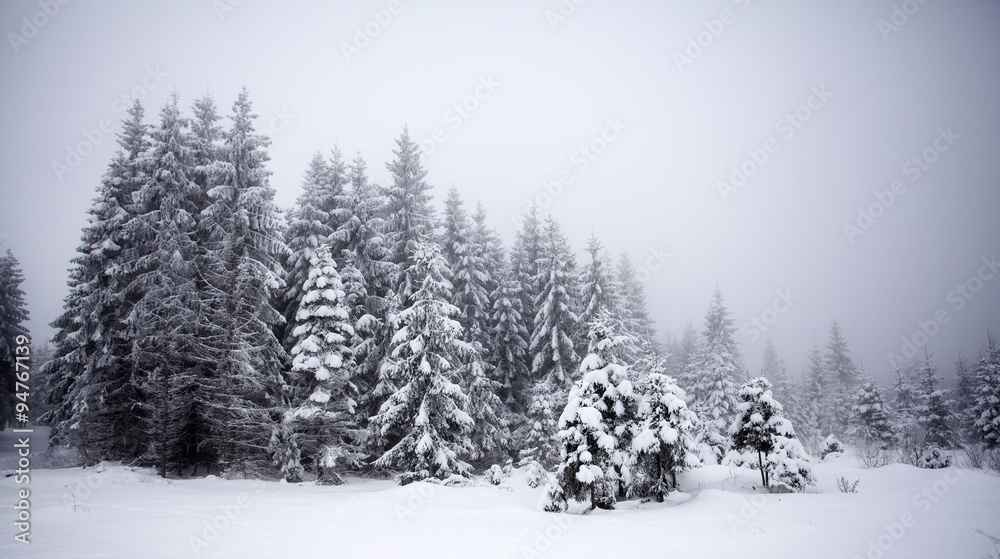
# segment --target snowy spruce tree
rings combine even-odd
[[[850,416],[850,411],[847,406],[840,405],[841,402],[850,401],[851,397],[860,381],[859,372],[850,357],[848,347],[838,324],[835,320],[829,329],[828,340],[824,357],[825,375],[827,382],[827,390],[823,397],[827,402],[825,406],[831,413],[831,430],[840,434],[846,433]]]
[[[135,102],[129,109],[118,138],[119,149],[113,157],[88,214],[88,221],[70,271],[69,292],[65,300],[63,313],[50,325],[56,329],[54,340],[55,357],[43,366],[39,373],[51,379],[49,402],[53,407],[39,419],[52,427],[51,440],[52,444],[71,444],[81,451],[85,461],[134,458],[143,451],[138,411],[139,384],[132,374],[132,337],[125,320],[138,293],[127,294],[135,269],[133,242],[126,230],[136,208],[133,197],[148,179],[146,152],[150,146],[149,126],[143,123],[144,113],[141,104]]]
[[[472,227],[457,189],[453,186],[449,191],[445,202],[444,231],[442,237],[442,252],[452,273],[453,303],[459,310],[458,319],[466,332],[468,340],[482,343],[486,343],[489,330],[489,285],[491,281],[486,265],[485,256],[485,248],[476,242]]]
[[[534,305],[537,310],[529,347],[532,371],[536,378],[546,381],[558,393],[564,394],[572,382],[570,375],[579,358],[574,347],[573,337],[580,326],[578,315],[575,311],[576,303],[575,263],[568,244],[557,222],[551,216],[546,220],[539,261],[538,283],[541,287]]]
[[[469,436],[473,428],[473,420],[466,411],[469,405],[467,396],[458,383],[456,376],[464,361],[474,357],[475,348],[464,340],[461,324],[454,318],[458,311],[449,301],[451,286],[447,279],[447,265],[436,245],[416,243],[411,278],[417,282],[407,306],[395,316],[396,332],[392,338],[390,351],[383,367],[391,378],[398,379],[399,387],[382,405],[378,414],[370,420],[389,447],[375,462],[376,467],[397,468],[404,470],[399,479],[402,485],[428,478],[445,479],[453,475],[468,475],[470,466],[461,459],[472,451]]]
[[[894,363],[895,382],[893,388],[893,410],[894,430],[897,435],[897,443],[903,460],[916,466],[923,448],[923,430],[918,423],[919,392],[915,378],[915,366],[911,363]]]
[[[761,376],[745,382],[739,389],[739,403],[736,409],[737,417],[729,429],[734,451],[755,453],[763,487],[770,487],[777,482],[802,492],[806,486],[815,483],[808,457],[800,442],[796,438],[792,424],[782,416],[782,407],[772,396],[770,383]]]
[[[298,198],[295,206],[287,215],[288,225],[284,233],[285,242],[290,252],[284,262],[286,289],[283,296],[284,314],[287,324],[284,344],[289,350],[294,342],[292,332],[297,324],[295,318],[303,294],[302,288],[321,247],[330,247],[333,234],[339,224],[338,212],[345,203],[344,189],[347,181],[345,169],[339,151],[335,149],[333,160],[328,161],[318,152],[314,154],[302,182],[302,192]],[[330,248],[334,256],[340,256],[339,250]]]
[[[677,487],[676,473],[701,465],[695,433],[699,418],[686,405],[686,395],[670,376],[652,372],[643,385],[638,417],[638,432],[632,443],[632,449],[637,454],[635,493],[652,496],[657,502],[662,502],[665,495]]]
[[[520,283],[512,279],[503,279],[493,294],[493,304],[491,321],[493,326],[489,345],[489,360],[495,369],[499,384],[498,393],[507,408],[522,414],[530,402],[531,381],[527,360],[528,350],[528,333],[524,325]]]
[[[294,426],[297,437],[297,446],[314,462],[319,484],[342,484],[339,471],[360,465],[360,450],[364,432],[355,426],[354,417],[358,394],[352,379],[354,373],[352,343],[355,337],[343,287],[334,259],[327,248],[321,247],[313,259],[309,274],[302,287],[303,295],[295,318],[297,326],[291,333],[295,342],[291,352],[293,358],[289,382],[296,397],[286,415],[286,422]],[[288,449],[280,448],[279,452],[287,453]]]
[[[18,348],[27,347],[29,334],[24,324],[28,317],[28,313],[21,284],[25,281],[18,261],[9,248],[4,255],[0,257],[0,432],[10,426],[21,426],[22,422],[16,421],[16,409],[19,402],[24,403],[15,396],[24,390],[17,390],[17,384],[31,368],[36,359],[30,352],[26,354]]]
[[[201,209],[196,202],[203,195],[194,179],[193,139],[189,129],[190,121],[179,113],[177,94],[161,109],[159,126],[153,130],[151,144],[146,156],[149,160],[151,176],[133,196],[135,203],[134,217],[127,223],[127,233],[134,243],[133,252],[128,269],[133,275],[128,289],[129,297],[137,300],[126,320],[132,342],[131,357],[140,396],[135,399],[142,414],[137,423],[143,430],[143,439],[148,437],[147,458],[157,464],[161,476],[165,476],[168,466],[177,464],[181,448],[179,433],[184,427],[178,407],[189,387],[197,382],[198,364],[193,360],[204,341],[199,325],[200,296],[197,281],[200,275],[195,261],[200,252],[198,218]]]
[[[654,329],[646,307],[645,291],[637,271],[634,267],[627,252],[623,252],[619,260],[615,285],[616,297],[619,300],[626,329],[637,341],[637,346],[643,348],[642,351],[649,353],[657,353],[657,348]]]
[[[978,385],[972,416],[976,419],[974,425],[979,438],[986,444],[987,448],[994,449],[1000,448],[1000,349],[993,337],[989,334],[987,345],[984,349],[976,367],[976,378]]]
[[[500,387],[499,383],[491,379],[487,373],[488,365],[477,355],[471,358],[461,371],[463,379],[462,387],[468,396],[468,406],[466,411],[473,421],[473,427],[470,434],[470,447],[469,460],[483,466],[489,463],[501,463],[505,461],[511,440],[511,435],[507,421],[504,416],[504,406],[497,394]]]
[[[540,291],[539,282],[539,266],[541,258],[542,236],[542,228],[536,208],[533,204],[526,213],[516,236],[510,257],[511,279],[520,284],[521,302],[521,311],[524,328],[529,334],[534,332],[534,320],[537,313],[536,302]]]
[[[948,389],[938,388],[939,378],[935,367],[927,354],[919,373],[918,395],[917,404],[914,409],[918,424],[923,430],[923,445],[925,451],[936,448],[942,450],[954,448],[957,440],[952,424],[951,402],[947,399]]]
[[[692,403],[697,400],[696,389],[699,377],[699,361],[702,351],[701,345],[702,339],[692,323],[688,322],[683,331],[674,351],[671,352],[670,358],[673,364],[672,377],[676,379],[679,387],[683,389]]]
[[[694,409],[701,422],[700,440],[708,445],[717,461],[722,459],[729,447],[729,438],[726,431],[735,417],[736,397],[736,389],[735,380],[742,370],[739,351],[733,336],[735,330],[731,316],[724,303],[721,290],[717,288],[706,318],[702,350],[698,360],[698,382],[695,391],[698,396]]]
[[[614,317],[623,318],[623,309],[621,303],[618,299],[618,285],[603,245],[593,233],[588,241],[587,250],[589,261],[580,276],[579,282],[580,288],[580,322],[586,329],[602,310],[608,310]]]
[[[233,106],[230,128],[225,133],[226,172],[209,192],[211,205],[202,212],[211,232],[208,246],[212,258],[204,274],[209,277],[213,328],[213,352],[217,365],[209,384],[214,394],[211,428],[218,441],[218,467],[222,474],[258,477],[271,469],[272,457],[268,455],[270,437],[280,416],[284,381],[282,371],[287,356],[274,331],[285,320],[272,304],[277,292],[284,287],[281,261],[289,252],[282,239],[280,213],[273,201],[274,191],[268,180],[270,172],[266,169],[268,138],[255,132],[255,119],[248,93],[244,87]]]
[[[606,312],[595,318],[590,329],[588,354],[580,364],[580,379],[573,385],[565,408],[560,416],[558,438],[561,448],[557,478],[563,494],[568,498],[590,501],[591,507],[614,508],[615,496],[631,485],[634,460],[631,445],[637,408],[637,403],[627,366],[618,361],[615,350],[627,340],[622,325]]]
[[[386,239],[392,260],[399,268],[393,288],[403,306],[407,306],[414,300],[411,296],[419,287],[421,280],[415,269],[416,264],[415,255],[419,246],[433,239],[435,220],[431,203],[430,187],[425,181],[426,173],[421,164],[419,147],[409,136],[408,128],[404,127],[400,137],[396,141],[397,147],[393,152],[395,159],[386,165],[392,177],[392,183],[386,188],[386,204],[383,211],[386,222]]]
[[[851,420],[848,433],[859,446],[871,446],[879,450],[887,450],[893,447],[896,441],[890,414],[883,397],[881,388],[873,379],[863,381],[853,400]]]

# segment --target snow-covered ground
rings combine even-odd
[[[232,557],[237,558],[454,558],[591,557],[772,558],[976,558],[995,551],[989,540],[974,531],[1000,532],[1000,476],[966,469],[920,470],[900,463],[877,469],[860,469],[849,456],[836,457],[815,465],[819,484],[804,494],[762,494],[754,490],[758,473],[714,465],[684,474],[679,481],[685,493],[673,493],[666,503],[627,501],[613,511],[595,511],[585,515],[544,513],[537,506],[542,489],[530,489],[518,470],[500,486],[447,487],[422,483],[401,487],[390,481],[351,477],[346,485],[336,487],[210,478],[163,480],[150,471],[105,464],[92,468],[34,469],[42,457],[35,455],[29,485],[17,485],[13,476],[0,480],[4,533],[0,548],[2,557],[39,559]],[[30,489],[30,545],[15,542],[13,527],[17,489]],[[0,467],[8,474],[15,466],[13,433],[0,432]],[[840,493],[835,482],[840,476],[860,481],[857,493]]]

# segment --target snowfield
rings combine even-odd
[[[238,558],[511,558],[534,557],[557,558],[606,557],[758,558],[977,558],[997,551],[975,528],[996,534],[1000,525],[1000,475],[965,469],[920,470],[900,463],[877,469],[860,469],[849,456],[836,456],[814,466],[819,484],[804,494],[767,494],[754,491],[760,480],[756,471],[711,466],[685,473],[678,480],[684,491],[672,493],[665,503],[626,501],[613,511],[596,510],[585,515],[544,513],[537,507],[543,489],[529,489],[523,471],[516,471],[497,488],[479,479],[470,487],[449,487],[422,482],[402,487],[391,481],[349,477],[347,485],[332,486],[207,478],[162,480],[151,471],[107,463],[91,468],[32,469],[29,485],[16,485],[13,477],[2,477],[0,493],[5,531],[0,550],[3,557],[43,559],[231,557]],[[17,489],[30,489],[30,545],[14,541],[14,508]],[[12,432],[0,433],[1,466],[8,475],[15,467]],[[840,476],[860,481],[857,493],[842,494],[835,483]],[[41,466],[45,457],[33,456]]]

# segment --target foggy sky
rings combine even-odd
[[[930,333],[927,346],[946,375],[958,350],[975,358],[990,328],[1000,332],[1000,280],[982,263],[1000,257],[1000,4],[993,2],[839,1],[587,2],[368,2],[336,3],[192,0],[168,2],[69,2],[49,17],[45,2],[11,1],[0,4],[3,129],[0,174],[0,243],[13,249],[25,270],[31,332],[47,339],[66,293],[66,278],[88,207],[116,145],[112,136],[132,95],[141,97],[151,124],[173,89],[186,109],[206,91],[214,95],[221,114],[227,115],[242,84],[248,86],[261,128],[272,134],[270,177],[280,206],[291,207],[312,153],[339,145],[347,159],[362,151],[374,180],[386,184],[385,166],[404,123],[429,149],[425,164],[438,206],[453,183],[471,210],[479,200],[508,245],[529,199],[558,218],[583,264],[586,238],[595,232],[615,256],[627,249],[639,269],[661,338],[691,322],[700,327],[716,283],[731,307],[750,371],[758,369],[765,335],[770,335],[796,374],[815,338],[823,347],[831,320],[839,321],[855,359],[885,382],[890,370],[887,352],[901,352],[902,338],[921,340],[919,320]],[[735,188],[732,173],[741,166],[754,173]],[[93,152],[77,160],[67,152]]]

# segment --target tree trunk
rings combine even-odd
[[[768,482],[766,472],[763,463],[762,454],[760,450],[758,450],[758,461],[760,469],[763,487],[768,487]]]

